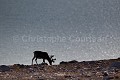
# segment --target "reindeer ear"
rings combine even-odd
[[[51,55],[51,57],[54,57],[54,55]]]
[[[53,58],[54,56],[55,55],[50,55],[50,58]]]

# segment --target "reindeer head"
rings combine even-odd
[[[50,55],[50,58],[53,63],[55,62],[56,58],[53,59],[54,55]]]

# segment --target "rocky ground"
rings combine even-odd
[[[34,65],[28,65],[16,64],[7,66],[5,65],[1,65],[0,68],[0,80],[120,80],[120,58],[116,59],[105,60],[93,61],[87,61],[79,62],[74,60],[72,61],[67,62],[61,61],[59,65],[52,65],[52,66],[44,64]]]

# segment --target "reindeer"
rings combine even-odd
[[[49,56],[47,52],[37,51],[32,52],[34,53],[34,57],[32,59],[32,66],[33,64],[33,60],[35,59],[36,64],[38,64],[37,61],[37,59],[43,59],[43,63],[45,63],[45,59],[48,60],[49,64],[52,65],[52,61],[54,63],[56,59],[53,59],[54,55]]]

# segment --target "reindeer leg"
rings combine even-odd
[[[36,63],[37,65],[38,63],[37,62],[37,58],[35,59]]]
[[[43,63],[45,63],[45,59],[43,59]]]
[[[34,56],[32,59],[32,64],[33,66],[33,61],[35,58]]]

